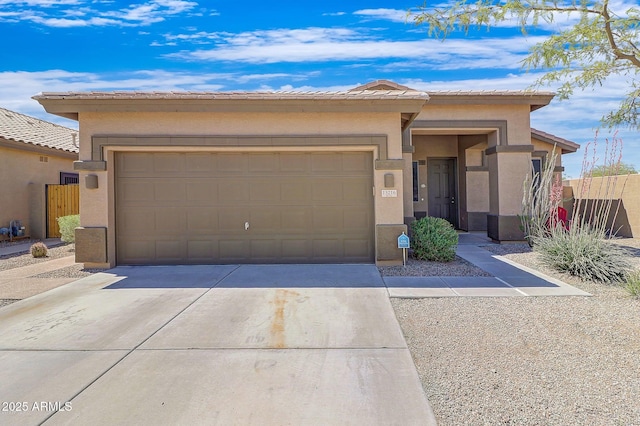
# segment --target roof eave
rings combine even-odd
[[[575,153],[580,147],[580,145],[574,142],[564,139],[556,137],[549,137],[553,136],[532,128],[531,134],[533,138],[551,144],[555,145],[561,148],[561,153],[564,154]]]
[[[29,142],[19,141],[2,137],[0,137],[0,146],[18,150],[34,152],[46,155],[56,156],[73,159],[77,159],[79,154],[76,152],[59,148],[50,147],[42,145],[37,145]]]
[[[503,105],[530,105],[530,111],[534,111],[548,105],[554,97],[555,93],[547,92],[517,93],[501,92],[490,92],[484,93],[480,92],[474,93],[454,93],[429,93],[430,97],[428,105]]]
[[[418,113],[428,99],[427,95],[423,97],[418,96],[412,97],[383,99],[385,98],[327,99],[116,99],[101,98],[91,99],[57,98],[34,97],[44,108],[48,112],[62,117],[78,120],[79,114],[85,112],[266,112],[377,112]]]

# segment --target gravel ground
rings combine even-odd
[[[50,260],[73,255],[75,250],[75,244],[67,244],[65,245],[49,248],[47,257],[43,258],[35,258],[28,253],[17,254],[6,256],[0,256],[0,271],[11,269],[18,267],[26,266],[44,262]]]
[[[382,276],[491,276],[491,275],[463,259],[457,256],[455,260],[451,262],[441,262],[423,261],[409,258],[406,266],[387,266],[378,268]]]
[[[594,295],[590,297],[453,298],[409,299],[392,299],[392,303],[410,349],[428,399],[441,425],[640,425],[640,300],[633,299],[620,287],[590,283],[545,269],[526,244],[487,245],[488,250],[546,273]],[[620,240],[616,242],[632,248],[640,248],[640,240]],[[638,257],[632,260],[638,266]]]

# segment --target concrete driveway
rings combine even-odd
[[[125,424],[386,425],[427,425],[436,424],[378,271],[373,265],[345,265],[121,267],[80,280],[0,309],[0,403],[0,424]]]

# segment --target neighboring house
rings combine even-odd
[[[519,224],[524,176],[556,144],[559,152],[574,152],[577,144],[531,129],[529,113],[550,103],[553,93],[520,91],[421,92],[387,81],[378,81],[343,92],[144,92],[43,93],[34,97],[48,112],[80,121],[80,160],[75,165],[81,176],[81,226],[76,233],[76,260],[90,266],[111,266],[120,264],[277,263],[368,262],[395,264],[402,262],[396,239],[414,218],[427,215],[444,217],[462,230],[484,230],[496,241],[523,240]]]
[[[66,183],[71,180],[77,183],[78,173],[73,170],[73,162],[78,159],[77,135],[77,131],[45,121],[2,108],[0,108],[0,227],[6,231],[12,221],[20,221],[24,229],[24,236],[41,239],[46,237],[46,210],[44,194],[44,185]],[[6,232],[1,238],[8,238]]]

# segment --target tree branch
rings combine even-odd
[[[601,14],[604,18],[605,32],[608,42],[612,49],[614,54],[618,59],[623,60],[628,60],[637,67],[640,68],[640,59],[634,55],[625,53],[621,50],[616,41],[613,32],[611,25],[611,17],[609,12],[608,7],[609,0],[604,0]]]

